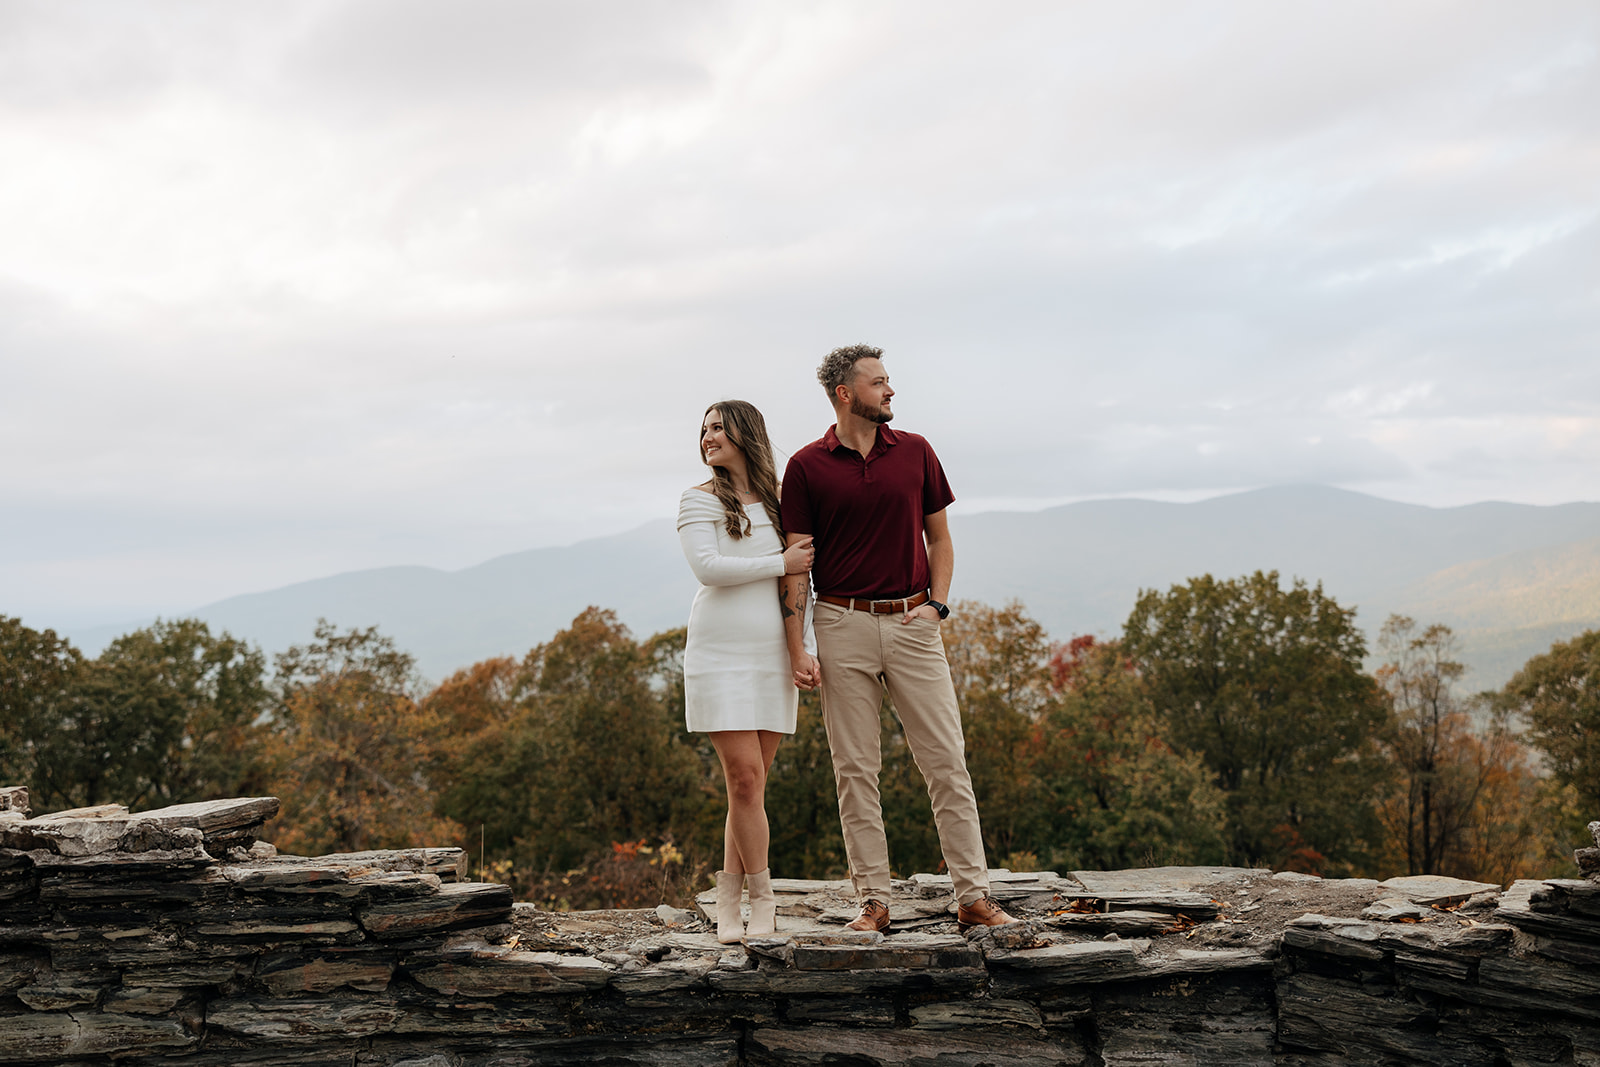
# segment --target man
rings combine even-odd
[[[887,930],[890,870],[878,782],[881,763],[879,706],[886,687],[902,723],[906,739],[929,790],[943,855],[952,877],[961,927],[1015,923],[988,895],[987,867],[975,798],[965,760],[960,714],[940,634],[955,561],[945,509],[954,499],[938,459],[923,437],[890,429],[892,389],[878,349],[859,344],[830,352],[817,371],[835,410],[836,422],[821,439],[800,449],[786,466],[780,512],[789,543],[814,536],[816,659],[805,652],[802,641],[808,576],[784,576],[780,592],[796,685],[821,688],[823,716],[834,764],[843,835],[861,914],[849,926],[858,930]]]

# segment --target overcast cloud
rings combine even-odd
[[[672,513],[681,488],[701,478],[692,445],[704,405],[730,395],[757,402],[786,450],[818,435],[830,418],[812,369],[830,347],[862,340],[885,347],[902,425],[934,439],[964,508],[1027,507],[1108,494],[1185,499],[1260,485],[1319,481],[1431,505],[1500,499],[1543,504],[1600,497],[1600,6],[1585,2],[1154,4],[324,2],[259,4],[0,1],[0,497],[5,503],[0,611],[43,627],[117,621],[352,568],[404,562],[459,568],[500,553],[618,531]]]

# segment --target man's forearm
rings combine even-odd
[[[809,574],[785,574],[779,582],[780,607],[783,620],[787,645],[792,657],[804,652],[804,621],[809,592]]]
[[[929,561],[931,594],[933,599],[942,603],[947,603],[953,577],[954,561],[953,543],[949,538],[928,543],[927,548]]]

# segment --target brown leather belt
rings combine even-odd
[[[929,601],[929,594],[926,590],[905,598],[889,600],[874,600],[818,594],[816,598],[819,602],[844,607],[852,611],[858,610],[874,614],[903,614]]]

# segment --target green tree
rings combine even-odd
[[[1575,838],[1585,816],[1591,819],[1600,813],[1600,630],[1590,630],[1568,641],[1555,643],[1548,652],[1532,657],[1504,688],[1498,699],[1505,709],[1520,716],[1527,724],[1527,740],[1542,752],[1554,782],[1577,802],[1561,805],[1575,811],[1573,831]]]
[[[33,778],[40,810],[114,802],[138,809],[238,793],[250,780],[261,730],[256,721],[267,705],[261,653],[227,634],[213,636],[205,622],[186,620],[161,621],[117,638],[94,660],[85,660],[52,634],[27,641],[19,632],[6,642],[16,652],[25,644],[32,648],[30,677],[12,676],[18,692],[32,693],[16,722],[27,722],[26,741],[34,765]]]
[[[678,841],[692,834],[705,799],[697,754],[678,740],[681,707],[669,711],[665,698],[671,683],[658,675],[662,650],[637,643],[611,612],[590,607],[550,641],[530,651],[518,670],[516,713],[475,740],[447,793],[444,811],[468,826],[482,825],[492,852],[512,855],[523,872],[572,868],[609,852],[613,843],[670,837]]]
[[[1391,721],[1381,740],[1394,769],[1396,788],[1383,796],[1377,808],[1394,851],[1402,855],[1409,874],[1456,873],[1468,845],[1481,793],[1494,767],[1474,733],[1465,702],[1455,692],[1455,684],[1465,672],[1465,666],[1453,658],[1456,645],[1451,628],[1437,623],[1419,633],[1414,619],[1392,614],[1380,631],[1379,650],[1386,660],[1375,675],[1391,704]]]
[[[268,705],[264,658],[258,650],[224,632],[216,637],[202,620],[161,621],[113,640],[84,674],[82,703],[101,723],[116,724],[109,796],[135,808],[223,797],[245,792],[257,772],[258,748],[265,729],[257,722]]]
[[[1119,642],[1101,642],[1084,635],[1058,648],[1050,663],[1056,694],[1042,717],[1034,774],[1039,784],[1038,804],[1047,821],[1050,865],[1068,869],[1110,869],[1169,864],[1216,864],[1225,858],[1225,799],[1199,754],[1177,750],[1160,736],[1160,722],[1146,689]]]
[[[1205,575],[1164,592],[1142,591],[1125,627],[1124,647],[1141,673],[1168,742],[1199,753],[1228,797],[1230,851],[1236,860],[1315,870],[1343,870],[1362,862],[1377,834],[1370,797],[1382,768],[1372,756],[1372,742],[1385,723],[1386,709],[1375,681],[1361,670],[1366,647],[1351,610],[1301,580],[1284,590],[1276,572],[1223,581]]]
[[[58,798],[72,795],[72,783],[67,775],[39,762],[39,744],[64,729],[83,659],[79,651],[51,630],[36,631],[23,625],[20,619],[0,615],[0,783],[28,785],[32,794],[32,807],[38,811],[48,810]],[[54,803],[54,807],[71,807],[71,803]]]
[[[464,836],[452,842],[477,857],[480,866],[499,860],[509,862],[508,845],[516,828],[490,835],[482,822],[450,818],[454,814],[490,812],[505,807],[493,790],[515,788],[517,783],[484,773],[486,761],[499,768],[507,755],[498,748],[505,743],[508,729],[520,714],[520,662],[514,657],[496,657],[459,670],[440,683],[422,701],[419,708],[423,770],[433,790],[435,813],[462,827]],[[486,856],[479,849],[492,844]]]
[[[460,828],[435,816],[433,790],[425,774],[427,730],[415,697],[421,686],[411,659],[374,627],[341,633],[326,620],[319,620],[312,644],[294,647],[276,657],[274,739],[268,755],[273,791],[285,804],[273,837],[281,849],[309,854],[418,846],[462,838]]]
[[[1035,774],[1039,722],[1052,702],[1049,668],[1050,644],[1042,627],[1015,601],[997,609],[975,602],[959,603],[944,626],[944,642],[961,711],[967,763],[979,803],[986,850],[995,864],[1013,855],[1038,853],[1046,826],[1039,800],[1039,783]]]

